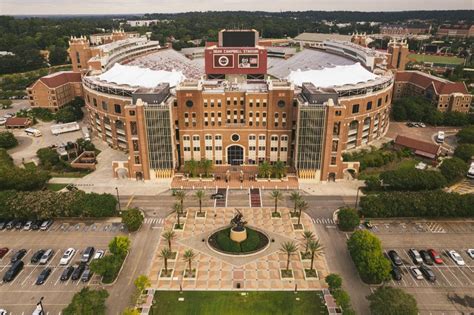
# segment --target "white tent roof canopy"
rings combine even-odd
[[[303,83],[312,83],[317,87],[330,87],[341,86],[349,84],[355,84],[376,79],[378,76],[369,71],[358,63],[350,65],[342,65],[316,70],[312,70],[302,71],[298,69],[297,71],[291,71],[287,79],[298,86],[302,86]]]
[[[98,76],[98,79],[101,80],[120,85],[125,84],[131,86],[136,86],[148,88],[152,88],[155,87],[161,83],[169,83],[172,88],[185,79],[184,74],[180,71],[176,71],[152,70],[135,66],[129,66],[116,63],[112,68]]]

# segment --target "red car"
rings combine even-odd
[[[0,248],[0,259],[2,258],[8,253],[9,249],[5,247],[4,248]]]
[[[433,249],[429,249],[428,252],[431,257],[436,264],[443,264],[443,261],[438,253]]]

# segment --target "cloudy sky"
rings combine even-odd
[[[290,10],[295,11],[302,10],[338,10],[361,11],[392,11],[413,10],[474,9],[474,0],[355,0],[263,0],[257,1],[251,0],[131,0],[0,0],[0,15],[80,14],[92,14],[161,13],[195,11],[222,10],[242,10],[251,11],[258,10],[271,11]]]

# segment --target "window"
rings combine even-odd
[[[271,141],[278,141],[278,136],[271,136]]]
[[[331,165],[336,165],[337,163],[337,157],[335,156],[331,156]]]
[[[182,149],[186,152],[190,152],[191,150],[191,148],[189,147],[185,147]]]
[[[205,147],[206,151],[212,151],[212,146],[207,146]]]
[[[131,135],[137,135],[137,123],[135,122],[130,122]]]
[[[94,97],[93,99],[93,104],[96,108],[97,106],[97,101]]]
[[[277,152],[278,151],[278,147],[271,147],[271,152]]]
[[[281,141],[284,142],[288,141],[288,136],[284,135],[285,136],[281,136]]]
[[[237,134],[233,134],[231,137],[232,141],[236,142],[240,140],[240,136]]]
[[[140,164],[140,157],[139,156],[135,156],[134,160],[135,158],[135,164]]]
[[[256,149],[256,147],[254,146],[249,146],[249,151],[255,151]]]
[[[130,110],[129,113],[130,116],[135,116],[136,114],[134,110]]]
[[[108,110],[108,104],[104,101],[102,101],[102,109],[106,111]]]
[[[186,135],[184,136],[183,137],[183,141],[189,141],[190,140],[190,136]]]
[[[189,108],[191,108],[193,105],[193,101],[191,100],[187,100],[186,102],[186,106]]]
[[[222,151],[222,146],[215,146],[215,150],[218,151]]]
[[[382,98],[379,98],[377,102],[377,107],[380,107],[382,103]]]
[[[120,105],[119,104],[115,104],[114,107],[115,113],[120,114],[121,114],[122,110]]]
[[[205,99],[203,105],[204,103],[204,107],[208,107],[208,101],[206,100]]]
[[[212,136],[210,135],[205,135],[205,140],[212,140]]]
[[[259,146],[259,151],[265,151],[265,146]]]
[[[259,137],[259,141],[264,141],[265,139],[265,135],[260,135]]]
[[[132,141],[133,145],[133,150],[135,151],[139,151],[139,145],[138,140],[134,140]]]
[[[372,109],[372,101],[368,101],[370,102],[367,102],[366,110],[368,111]]]
[[[335,111],[335,116],[341,116],[342,114],[342,112],[338,110],[339,111]]]
[[[279,100],[277,104],[279,108],[284,108],[286,104],[284,100]]]
[[[217,165],[221,165],[222,164],[222,160],[215,160],[215,164]]]
[[[352,113],[354,114],[359,112],[359,104],[354,104],[352,108]]]
[[[222,136],[220,135],[216,135],[215,138],[215,140],[222,140]]]
[[[200,151],[200,147],[196,146],[194,147],[193,148],[194,153],[195,152],[199,152]]]
[[[199,141],[200,139],[200,137],[198,136],[193,136],[193,141]]]
[[[254,135],[250,135],[249,138],[250,141],[255,141],[256,140],[256,136]]]
[[[285,152],[289,151],[288,150],[288,148],[286,147],[282,147],[281,146],[280,151]]]

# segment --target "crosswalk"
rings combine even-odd
[[[333,219],[329,218],[311,218],[313,222],[313,223],[317,224],[328,225],[335,225],[335,223]]]
[[[429,230],[433,233],[446,233],[446,230],[439,224],[435,222],[428,222],[426,224]]]
[[[164,223],[164,218],[145,218],[144,223],[149,224],[158,225],[156,224],[160,225]]]

